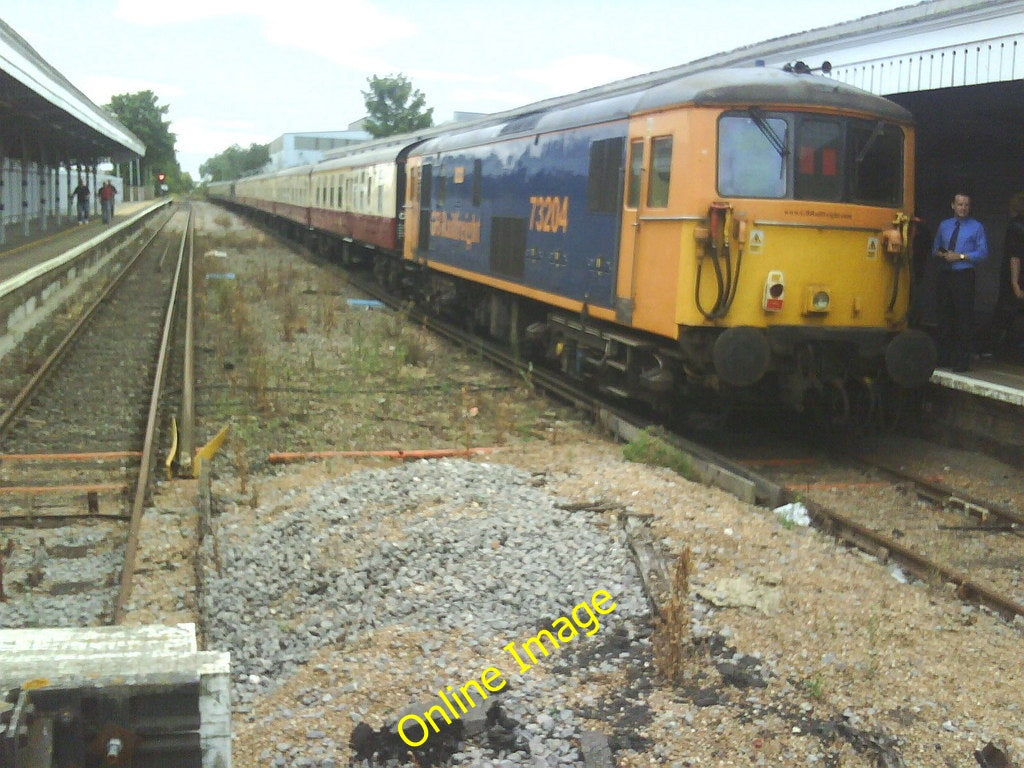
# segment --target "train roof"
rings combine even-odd
[[[362,143],[348,147],[343,151],[332,152],[331,157],[322,160],[314,167],[316,172],[328,171],[354,167],[363,167],[380,163],[394,163],[405,150],[422,139],[416,134],[398,136],[394,136],[370,142]]]
[[[263,172],[241,177],[233,181],[242,182],[256,181],[268,179],[295,176],[308,176],[311,171],[315,166],[309,163],[297,166],[292,166],[287,168]]]
[[[883,119],[906,123],[912,122],[912,113],[892,101],[826,77],[758,67],[707,70],[654,84],[647,83],[617,92],[600,90],[590,100],[581,98],[582,94],[555,101],[545,108],[501,113],[505,120],[471,124],[464,127],[453,126],[416,148],[415,154],[425,154],[488,141],[503,136],[528,135],[626,119],[631,116],[687,104],[699,106],[759,106],[763,105],[818,106],[847,109]]]
[[[676,104],[692,103],[698,106],[713,105],[801,105],[840,108],[898,122],[910,123],[913,119],[910,112],[893,101],[827,77],[759,67],[746,68],[731,68],[705,71],[674,80],[646,89],[637,104],[636,111],[642,112]]]
[[[648,74],[527,105],[462,123],[448,123],[408,133],[372,140],[331,151],[320,163],[261,174],[255,178],[302,174],[394,162],[411,153],[423,154],[492,141],[504,136],[527,135],[607,122],[683,104],[755,106],[762,105],[804,105],[840,108],[902,123],[912,123],[910,111],[885,98],[823,76],[759,67],[737,67],[700,70],[680,75],[677,69]]]

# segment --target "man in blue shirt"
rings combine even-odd
[[[952,202],[954,217],[941,222],[937,230],[932,251],[934,256],[942,261],[937,287],[939,351],[939,367],[949,367],[958,372],[969,371],[972,345],[976,278],[974,267],[988,256],[987,241],[983,225],[969,216],[971,204],[970,196],[961,192],[955,195]]]

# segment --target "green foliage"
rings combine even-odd
[[[825,695],[825,683],[823,679],[819,674],[804,680],[803,685],[806,694],[810,697],[817,700],[822,700]]]
[[[248,149],[243,149],[240,145],[235,144],[204,162],[199,169],[201,177],[210,176],[212,181],[222,181],[236,179],[262,170],[270,162],[269,144],[263,144],[251,143]]]
[[[638,437],[623,447],[623,457],[628,461],[669,468],[687,479],[696,480],[697,478],[687,455],[661,438],[645,429]]]
[[[104,108],[147,147],[141,163],[142,178],[148,183],[156,184],[156,173],[166,173],[166,181],[172,192],[186,190],[191,187],[191,178],[182,173],[177,161],[175,148],[176,136],[170,130],[170,122],[163,119],[169,109],[169,105],[157,105],[158,98],[152,90],[146,90],[135,93],[114,95]],[[126,176],[122,169],[121,176]]]
[[[425,96],[418,89],[413,91],[411,82],[402,74],[380,78],[373,76],[367,79],[370,90],[361,92],[364,98],[368,114],[364,124],[365,129],[375,138],[384,137],[413,131],[433,126],[433,108],[424,110]]]

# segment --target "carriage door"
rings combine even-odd
[[[421,168],[420,187],[420,210],[417,249],[421,255],[425,256],[429,253],[430,237],[430,230],[432,207],[432,166],[428,163],[424,163]]]

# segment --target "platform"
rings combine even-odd
[[[1003,362],[981,360],[974,362],[971,372],[959,373],[941,369],[936,370],[931,379],[932,384],[984,398],[1002,402],[1024,408],[1024,365],[1015,365]]]
[[[940,369],[935,371],[921,401],[921,417],[914,429],[928,438],[950,446],[983,452],[1016,467],[1024,467],[1024,365],[992,360],[974,360],[970,372],[960,373]]]
[[[29,268],[61,254],[99,235],[104,229],[122,222],[152,206],[165,203],[164,199],[119,204],[110,225],[103,224],[101,217],[93,216],[88,224],[78,225],[74,217],[64,217],[60,228],[53,220],[46,231],[34,230],[26,237],[20,228],[8,228],[7,242],[0,246],[0,283],[9,278]]]
[[[41,628],[0,630],[0,683],[6,696],[0,699],[0,765],[32,766],[55,765],[100,765],[124,765],[148,767],[185,766],[231,768],[230,656],[226,652],[198,651],[194,624],[171,626]]]

